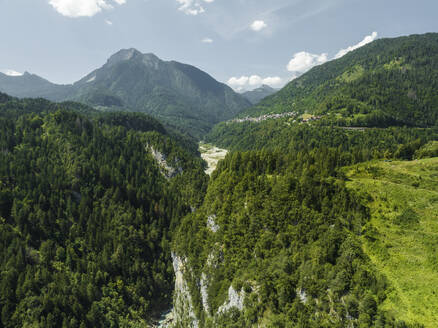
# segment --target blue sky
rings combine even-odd
[[[236,89],[250,89],[264,83],[279,87],[312,66],[334,58],[353,48],[378,38],[429,32],[438,32],[438,0],[252,0],[0,0],[0,71],[21,72],[30,71],[57,83],[71,83],[104,64],[109,56],[120,49],[133,47],[145,53],[153,53],[165,60],[175,60],[194,65],[204,70],[220,81],[229,83]]]

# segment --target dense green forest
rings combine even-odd
[[[19,100],[2,95],[0,109],[0,260],[1,278],[0,293],[1,327],[112,327],[144,325],[153,312],[168,307],[172,297],[173,277],[170,255],[170,245],[172,233],[180,218],[200,203],[207,180],[202,160],[193,154],[194,145],[187,150],[171,137],[157,121],[143,115],[112,114],[108,116],[83,115],[78,112],[80,105],[64,104],[59,105],[40,100]],[[168,165],[176,167],[180,173],[170,179],[165,177],[163,170],[151,154],[150,147],[165,154]]]
[[[316,67],[290,83],[280,91],[264,100],[259,104],[243,112],[240,116],[257,116],[261,114],[291,112],[316,114],[324,117],[324,121],[349,126],[378,126],[382,127],[395,125],[404,126],[428,127],[438,125],[438,113],[436,109],[438,105],[438,33],[427,34],[388,39],[380,39],[350,53],[341,58]]]
[[[228,134],[235,136],[234,143],[218,137],[217,141],[238,151],[230,153],[213,174],[203,206],[195,213],[185,217],[173,246],[181,256],[186,256],[190,269],[185,273],[191,292],[197,317],[204,327],[251,327],[255,325],[274,327],[421,327],[421,320],[402,321],[406,316],[394,315],[391,307],[385,309],[386,299],[392,287],[388,282],[385,273],[379,270],[364,251],[362,235],[370,225],[371,214],[369,204],[372,196],[364,189],[348,188],[344,168],[354,164],[379,159],[411,159],[438,155],[435,142],[438,138],[437,130],[400,128],[363,130],[359,131],[303,125],[290,130],[288,134],[274,133],[275,127],[251,139],[244,139],[245,134]],[[243,311],[232,311],[218,315],[220,306],[226,303],[230,286],[246,296]],[[199,280],[203,275],[208,277],[208,312],[204,308],[205,300],[198,286],[206,283]],[[212,219],[216,228],[212,229]]]
[[[269,149],[281,149],[293,152],[322,147],[334,147],[345,153],[346,159],[350,164],[375,158],[389,158],[394,157],[398,158],[411,159],[416,151],[429,141],[438,139],[438,128],[416,128],[400,127],[382,128],[352,129],[334,126],[322,126],[317,123],[301,124],[291,123],[289,119],[279,119],[277,120],[269,120],[259,123],[246,122],[240,123],[223,123],[216,125],[206,138],[206,140],[224,148],[237,151]]]

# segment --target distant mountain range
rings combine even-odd
[[[192,66],[173,61],[164,61],[152,54],[144,54],[134,49],[124,49],[111,56],[105,64],[71,85],[60,85],[54,84],[36,75],[26,73],[21,76],[10,76],[0,73],[0,91],[4,92],[17,97],[41,97],[54,101],[72,100],[81,102],[103,110],[126,110],[149,113],[167,123],[198,137],[208,132],[215,123],[232,118],[252,104],[247,99],[233,91],[230,87],[217,81],[206,73]]]
[[[26,97],[31,98],[35,98],[39,97],[54,101],[60,101],[69,97],[71,93],[72,85],[59,85],[52,83],[45,79],[40,77],[37,75],[26,72],[20,76],[11,76],[0,72],[0,91],[4,92],[12,96],[23,98]]]
[[[271,95],[278,91],[280,89],[275,89],[267,85],[262,85],[262,86],[250,91],[243,92],[242,95],[254,105],[258,103],[263,99],[266,97]]]

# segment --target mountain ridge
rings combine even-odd
[[[144,54],[133,48],[120,50],[109,57],[105,64],[91,72],[72,84],[64,85],[55,84],[36,75],[29,74],[17,77],[10,77],[4,74],[0,76],[0,90],[14,96],[21,97],[42,97],[54,101],[77,101],[106,110],[124,110],[148,113],[168,123],[172,124],[190,134],[199,137],[208,132],[211,127],[218,122],[232,118],[251,105],[244,97],[236,93],[227,85],[216,80],[210,75],[194,66],[173,61],[164,61],[152,53]]]
[[[255,105],[268,96],[269,96],[275,93],[281,89],[276,89],[264,84],[259,87],[249,91],[246,91],[242,93],[241,94],[253,104]]]

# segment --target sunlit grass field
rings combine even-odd
[[[398,319],[411,323],[415,322],[420,323],[427,327],[438,327],[438,158],[431,158],[422,160],[393,162],[389,161],[367,163],[349,168],[347,174],[350,180],[348,186],[360,192],[367,194],[368,204],[371,210],[371,220],[364,229],[362,237],[364,249],[378,270],[387,277],[390,287],[390,292],[382,307],[393,314]]]

